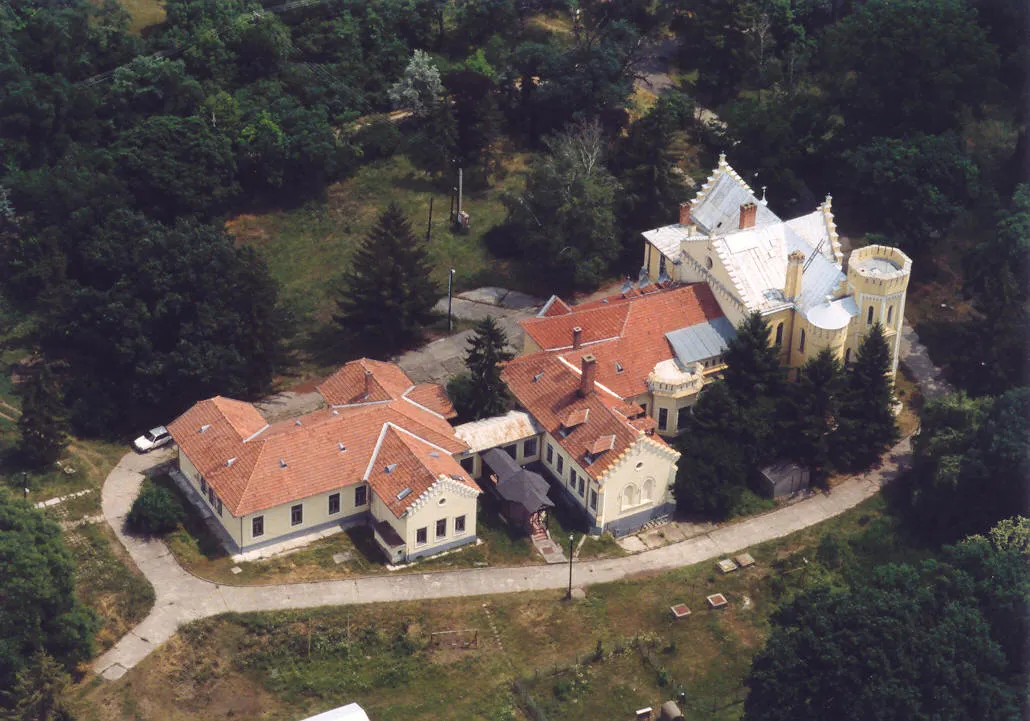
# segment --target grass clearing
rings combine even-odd
[[[76,593],[83,602],[97,612],[101,619],[101,627],[95,639],[98,652],[108,649],[148,614],[155,601],[154,590],[123,549],[106,523],[82,525],[66,533],[66,541],[76,561]]]
[[[264,256],[274,277],[281,283],[283,301],[296,313],[299,327],[308,334],[328,323],[335,308],[334,297],[351,254],[390,202],[396,202],[404,209],[416,233],[425,233],[431,198],[433,202],[433,222],[429,247],[433,268],[432,277],[445,295],[448,269],[456,268],[455,282],[457,292],[485,285],[515,286],[515,279],[506,264],[491,257],[482,242],[485,232],[502,222],[507,213],[502,201],[503,192],[515,192],[523,185],[528,156],[516,153],[505,158],[502,175],[491,189],[464,192],[463,208],[471,214],[470,231],[456,234],[449,226],[449,192],[447,184],[429,179],[401,155],[364,165],[352,177],[329,186],[325,198],[309,201],[296,208],[241,215],[229,220],[226,227],[240,243],[255,246]]]
[[[120,4],[128,11],[131,17],[128,31],[133,34],[140,34],[147,28],[164,22],[166,18],[166,13],[164,0],[120,0]]]
[[[530,697],[553,719],[629,718],[637,707],[655,706],[682,688],[688,693],[687,719],[739,719],[742,678],[769,631],[768,617],[778,604],[806,584],[835,577],[831,561],[823,562],[825,539],[849,545],[858,559],[856,573],[876,562],[917,560],[926,553],[903,537],[879,496],[823,524],[750,549],[758,565],[723,576],[708,562],[670,572],[589,587],[586,602],[564,603],[560,591],[259,614],[229,614],[196,622],[117,682],[80,686],[75,695],[81,720],[157,718],[187,721],[244,716],[291,720],[356,700],[378,721],[398,719],[517,719],[512,683],[520,678]],[[479,632],[476,647],[432,646],[432,632],[465,629]],[[705,607],[704,596],[718,591],[728,596],[729,607],[714,612]],[[668,607],[683,601],[694,611],[690,618],[674,621]],[[640,637],[651,658],[625,643],[631,637]],[[586,664],[601,642],[602,660]]]

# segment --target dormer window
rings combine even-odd
[[[617,374],[620,374],[624,372],[624,368],[622,364],[616,360],[615,365],[615,369]]]

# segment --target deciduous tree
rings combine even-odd
[[[92,656],[94,635],[98,625],[95,615],[79,603],[74,594],[74,562],[64,543],[60,529],[26,501],[12,498],[6,491],[0,490],[0,566],[3,570],[3,591],[0,595],[0,689],[15,688],[18,673],[29,667],[34,654],[46,652],[68,670]]]
[[[443,87],[439,71],[428,54],[420,50],[415,50],[402,76],[389,90],[390,100],[396,108],[411,109],[416,117],[423,118],[437,105],[441,102]]]

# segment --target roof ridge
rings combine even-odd
[[[446,417],[439,413],[415,401],[408,397],[408,394],[412,392],[414,389],[420,385],[438,385],[440,384],[425,383],[423,384],[415,384],[402,393],[401,399],[433,415],[442,420],[446,420]]]
[[[389,428],[392,424],[386,420],[381,428],[376,443],[370,456],[369,461],[362,476],[362,481],[367,482],[371,474],[372,469],[377,459],[387,432]]]

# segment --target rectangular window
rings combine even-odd
[[[546,449],[546,460],[548,464],[553,464],[553,446],[548,442]]]
[[[436,538],[442,538],[446,536],[447,528],[447,519],[439,519],[436,523]]]
[[[686,427],[688,423],[691,410],[690,406],[685,406],[677,410],[677,431],[682,432]]]
[[[592,489],[590,492],[590,508],[595,511],[597,510],[597,491]]]
[[[575,470],[570,468],[570,473],[569,484],[570,488],[575,489],[577,480],[577,474]]]
[[[416,545],[425,545],[427,542],[427,529],[428,528],[424,527],[416,530]]]
[[[367,487],[363,485],[358,485],[355,489],[354,505],[357,507],[364,506],[367,502]]]
[[[264,533],[263,516],[257,516],[252,519],[252,537],[256,538],[262,536]]]
[[[340,512],[340,493],[332,493],[328,498],[328,512],[330,515],[335,514]]]
[[[556,466],[559,477],[563,477],[564,467],[564,462],[563,457],[559,455],[557,459],[557,466]]]
[[[578,494],[583,498],[585,491],[585,481],[584,477],[580,477],[578,483]]]
[[[454,523],[454,531],[456,535],[465,533],[466,517],[463,515],[455,518]]]
[[[517,444],[512,444],[504,447],[503,446],[503,450],[513,459],[517,459]]]
[[[201,494],[205,494],[207,491],[207,485],[206,481],[202,475],[199,479],[200,483]]]
[[[537,443],[538,443],[536,438],[531,438],[524,441],[523,448],[523,457],[531,457],[537,455],[537,449],[538,451]]]
[[[460,459],[460,463],[461,467],[471,476],[474,472],[474,464],[475,456],[468,456],[470,457]]]
[[[659,411],[658,422],[658,426],[659,430],[666,430],[668,425],[668,408],[660,408]]]
[[[223,516],[223,503],[221,499],[217,497],[217,509],[219,516]]]
[[[210,505],[215,506],[215,499],[216,495],[214,489],[209,486],[208,489],[208,500]]]
[[[303,504],[298,504],[291,507],[291,525],[295,526],[303,524]]]

